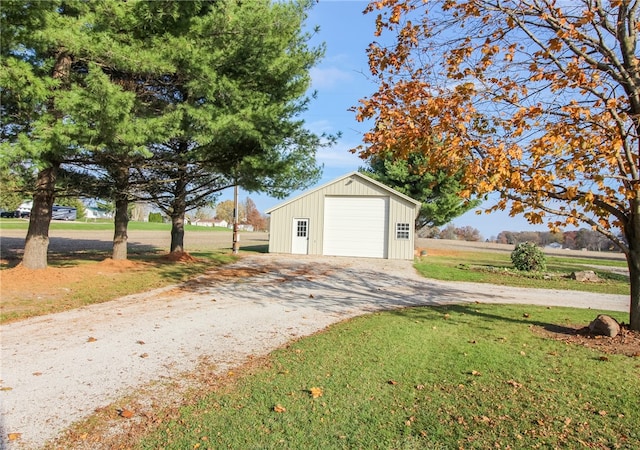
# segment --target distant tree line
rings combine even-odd
[[[520,243],[531,242],[541,247],[552,245],[571,250],[608,251],[619,251],[618,247],[609,239],[597,231],[585,228],[577,230],[554,233],[550,232],[524,231],[517,232],[511,231],[501,231],[497,237],[488,239],[490,241],[502,244],[516,245]],[[480,241],[484,239],[477,229],[470,226],[458,227],[450,223],[445,228],[433,227],[424,227],[417,231],[418,237],[425,238],[471,241]]]
[[[445,228],[441,229],[438,227],[423,227],[417,231],[418,237],[425,238],[458,240],[469,241],[481,241],[482,237],[478,229],[469,226],[457,227],[453,224],[448,224]]]
[[[566,249],[579,250],[585,249],[592,251],[619,251],[619,248],[607,237],[596,231],[584,228],[574,231],[568,231],[556,233],[550,232],[540,232],[530,231],[518,232],[504,231],[500,232],[495,240],[498,243],[516,245],[523,242],[532,242],[542,247],[555,244],[561,246]]]

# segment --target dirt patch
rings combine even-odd
[[[533,331],[544,337],[564,341],[571,344],[583,346],[596,349],[607,354],[619,354],[631,357],[640,357],[640,332],[629,330],[627,326],[621,326],[621,332],[615,337],[598,336],[590,334],[587,327],[576,325],[570,325],[568,326],[557,326],[535,327]]]
[[[191,263],[198,262],[201,261],[186,252],[172,252],[162,257],[162,259],[168,261],[172,262]]]
[[[24,296],[34,296],[43,295],[67,287],[72,283],[98,275],[120,273],[143,268],[144,264],[128,260],[120,261],[115,261],[111,259],[107,259],[98,263],[89,263],[71,267],[63,267],[59,268],[49,267],[45,269],[35,271],[24,267],[21,264],[13,268],[0,271],[0,284],[2,291],[2,295],[5,300],[17,295]]]

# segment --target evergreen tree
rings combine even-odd
[[[460,175],[451,176],[444,171],[429,172],[425,169],[427,156],[419,152],[409,153],[405,159],[397,159],[391,152],[375,154],[368,161],[369,166],[361,170],[376,180],[414,199],[422,202],[421,208],[415,223],[416,229],[442,226],[480,204],[480,200],[464,200],[458,195],[464,186]]]
[[[307,106],[306,94],[310,80],[308,71],[323,54],[322,48],[308,48],[307,43],[309,36],[301,31],[310,1],[284,3],[257,0],[252,2],[219,1],[187,22],[179,15],[167,30],[176,30],[178,23],[185,25],[174,33],[166,32],[161,50],[165,59],[176,67],[176,72],[169,76],[154,80],[157,84],[151,88],[164,93],[162,100],[175,121],[171,138],[152,147],[154,156],[137,174],[146,196],[172,218],[171,252],[183,252],[184,220],[186,212],[210,202],[218,191],[237,184],[249,191],[262,191],[281,198],[293,190],[306,187],[318,179],[320,171],[315,162],[315,149],[332,141],[308,131],[297,117]]]
[[[2,157],[4,166],[20,162],[38,170],[33,193],[33,205],[25,245],[23,265],[34,270],[47,266],[48,232],[56,190],[56,181],[62,164],[77,158],[79,153],[93,152],[130,154],[141,150],[140,137],[145,135],[132,119],[133,98],[124,92],[129,87],[117,82],[123,79],[130,80],[135,72],[141,81],[147,73],[164,70],[163,62],[156,61],[144,38],[133,33],[145,29],[149,18],[131,13],[136,9],[125,2],[87,2],[79,0],[56,0],[47,2],[4,1],[0,13],[0,27],[3,31],[0,77],[2,113]]]

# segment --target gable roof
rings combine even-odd
[[[385,185],[357,171],[353,171],[310,190],[306,191],[295,197],[266,210],[265,213],[269,214],[275,210],[278,209],[299,199],[348,178],[353,177],[358,177],[386,191],[391,195],[395,196],[414,204],[415,206],[419,207],[422,203]]]

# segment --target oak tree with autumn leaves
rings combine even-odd
[[[523,214],[532,223],[547,223],[553,231],[569,224],[586,224],[611,239],[626,255],[630,273],[630,328],[640,331],[640,63],[637,49],[639,28],[637,0],[381,0],[370,3],[365,12],[376,15],[376,40],[368,49],[371,74],[379,78],[379,89],[355,109],[359,120],[373,119],[374,124],[358,151],[365,159],[380,152],[393,151],[398,158],[418,150],[428,155],[430,169],[464,170],[465,196],[499,193],[499,199],[490,210],[507,209],[512,215]],[[446,145],[431,145],[436,141]]]

